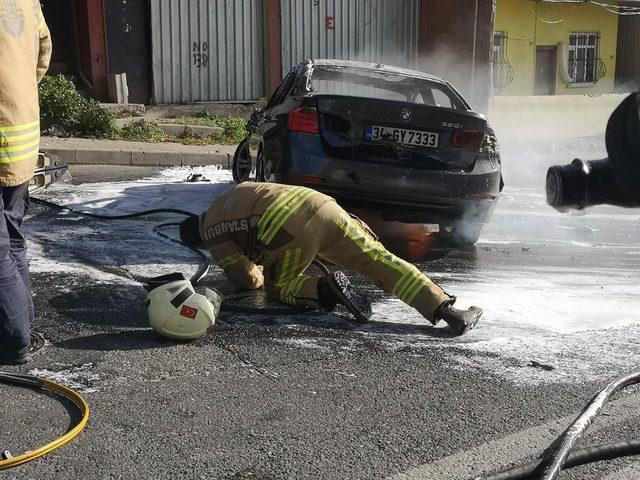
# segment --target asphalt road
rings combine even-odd
[[[2,368],[48,376],[81,390],[92,406],[89,428],[70,444],[35,462],[1,473],[1,478],[185,479],[466,479],[535,457],[565,427],[591,397],[612,378],[638,367],[640,227],[638,212],[601,208],[580,216],[557,214],[547,207],[539,188],[508,187],[480,242],[473,249],[438,251],[434,240],[419,265],[465,305],[476,303],[486,309],[481,324],[466,337],[454,338],[443,327],[431,328],[411,309],[369,287],[360,277],[352,279],[375,298],[373,322],[364,326],[353,325],[344,315],[279,315],[224,313],[213,334],[191,344],[179,344],[160,338],[146,326],[143,289],[134,279],[194,267],[195,259],[177,247],[156,240],[149,231],[156,218],[145,222],[100,222],[37,207],[28,221],[37,319],[35,327],[48,341],[29,366]],[[68,405],[28,390],[0,385],[0,449],[18,454],[63,434],[75,415]],[[74,184],[48,196],[63,202],[102,198],[104,203],[149,202],[140,194],[155,187],[154,180],[136,180],[157,173],[154,169],[74,167]],[[585,443],[639,437],[640,395],[634,390],[619,396],[593,428]],[[639,479],[640,468],[633,458],[574,469],[560,477],[568,479]],[[230,294],[235,290],[215,269],[206,282]],[[188,202],[162,188],[153,194],[167,204]],[[130,181],[117,193],[88,183]],[[258,309],[266,305],[259,294],[238,303]],[[183,186],[219,191],[215,179],[209,184]]]

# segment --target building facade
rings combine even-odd
[[[542,0],[497,0],[493,53],[493,87],[496,95],[577,95],[610,93],[614,92],[618,36],[618,16],[591,3],[574,1],[558,2],[549,2]]]
[[[496,0],[135,0],[42,0],[45,14],[56,39],[57,64],[76,73],[96,98],[105,99],[107,74],[127,73],[130,101],[142,103],[253,102],[270,94],[291,67],[306,58],[331,58],[369,61],[417,69],[445,76],[480,110],[484,110],[490,93],[491,47]]]

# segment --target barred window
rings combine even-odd
[[[573,79],[572,84],[577,85],[593,85],[606,75],[606,67],[599,56],[599,52],[600,36],[599,32],[574,32],[570,34],[569,50],[568,69],[569,76]]]
[[[506,86],[512,83],[514,78],[514,70],[508,59],[508,52],[507,48],[508,34],[504,31],[496,31],[494,34],[494,42],[492,54],[493,82],[493,87],[496,92],[500,92],[504,90]]]

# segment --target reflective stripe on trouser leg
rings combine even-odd
[[[320,252],[321,256],[341,267],[355,271],[367,278],[386,292],[395,296],[418,310],[424,317],[433,322],[435,310],[444,302],[452,298],[416,267],[412,264],[397,257],[386,250],[382,244],[375,240],[361,228],[359,224],[344,213],[335,218],[335,224],[343,233],[342,237],[331,245],[326,247]]]
[[[271,259],[265,259],[265,286],[269,297],[293,305],[317,307],[317,284],[318,278],[303,274],[315,257],[316,250],[312,248],[295,247],[295,245],[289,245],[294,248],[288,248]],[[295,240],[292,244],[299,243]]]

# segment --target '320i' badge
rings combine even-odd
[[[404,108],[403,110],[402,108],[401,115],[402,119],[406,122],[410,121],[412,117],[412,113],[410,109],[406,108]]]

